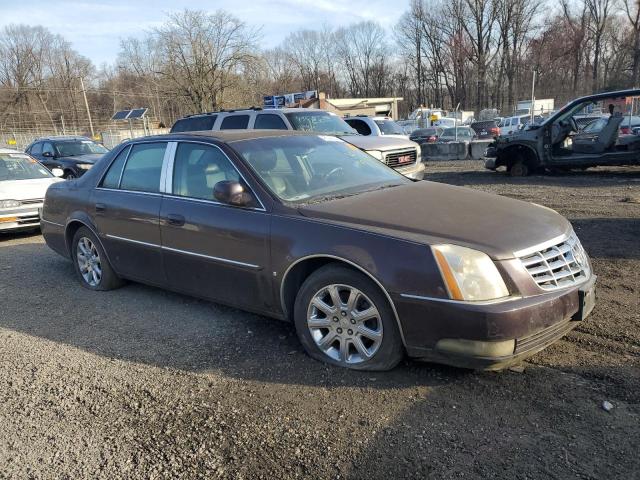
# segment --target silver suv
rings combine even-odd
[[[341,118],[334,113],[318,109],[285,108],[277,109],[265,109],[255,108],[251,109],[222,111],[188,116],[177,121],[171,129],[171,133],[211,130],[266,129],[299,130],[338,136],[345,141],[366,152],[409,178],[422,180],[425,167],[421,160],[421,150],[418,144],[404,137],[374,136],[361,136]]]
[[[369,136],[381,136],[403,138],[409,138],[401,126],[389,117],[379,116],[371,117],[364,115],[356,115],[358,116],[345,117],[344,121],[362,135]]]

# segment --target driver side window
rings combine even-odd
[[[48,142],[46,142],[43,144],[42,153],[44,155],[50,154],[48,155],[53,156],[55,155],[55,153],[54,148],[52,143]]]
[[[219,148],[207,145],[192,143],[179,143],[175,156],[173,178],[173,195],[215,201],[214,194],[214,188],[217,183],[223,181],[229,181],[240,182],[240,176],[238,172],[226,156]]]

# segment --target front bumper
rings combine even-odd
[[[42,204],[29,205],[29,208],[20,208],[9,210],[3,210],[0,214],[0,232],[11,232],[38,228],[40,224],[40,219],[39,208],[42,207]]]
[[[415,163],[411,165],[405,167],[395,168],[396,171],[409,178],[416,180],[422,180],[424,177],[425,166],[423,162],[419,160]]]
[[[408,354],[413,357],[461,367],[489,370],[498,370],[520,362],[552,344],[578,325],[583,317],[582,306],[583,291],[594,291],[596,276],[592,275],[586,282],[568,289],[500,302],[490,303],[453,302],[423,297],[398,296],[394,300],[402,325]],[[456,339],[470,343],[513,343],[513,350],[506,354],[494,355],[476,355],[444,350],[438,347],[438,342],[445,339]]]

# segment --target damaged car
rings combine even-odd
[[[560,170],[581,169],[602,165],[640,165],[640,137],[634,134],[625,134],[620,132],[621,126],[629,116],[628,112],[633,104],[632,100],[640,95],[640,88],[587,96],[574,100],[542,122],[530,124],[523,129],[510,134],[497,137],[489,146],[485,154],[485,167],[491,171],[503,166],[511,176],[525,176],[535,172]],[[585,111],[595,108],[610,112],[601,128],[591,134],[584,134],[576,121]]]

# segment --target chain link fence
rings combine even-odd
[[[95,131],[96,134],[94,140],[103,144],[106,148],[111,149],[122,142],[133,138],[137,138],[149,135],[155,135],[164,134],[169,132],[169,128],[162,128],[130,129],[129,128],[117,129],[110,128]],[[28,145],[39,138],[58,135],[61,134],[50,129],[44,129],[36,128],[34,129],[25,129],[17,131],[0,131],[0,148],[9,148],[24,151]],[[67,128],[63,134],[70,136],[85,136],[91,138],[91,133],[81,129]]]

